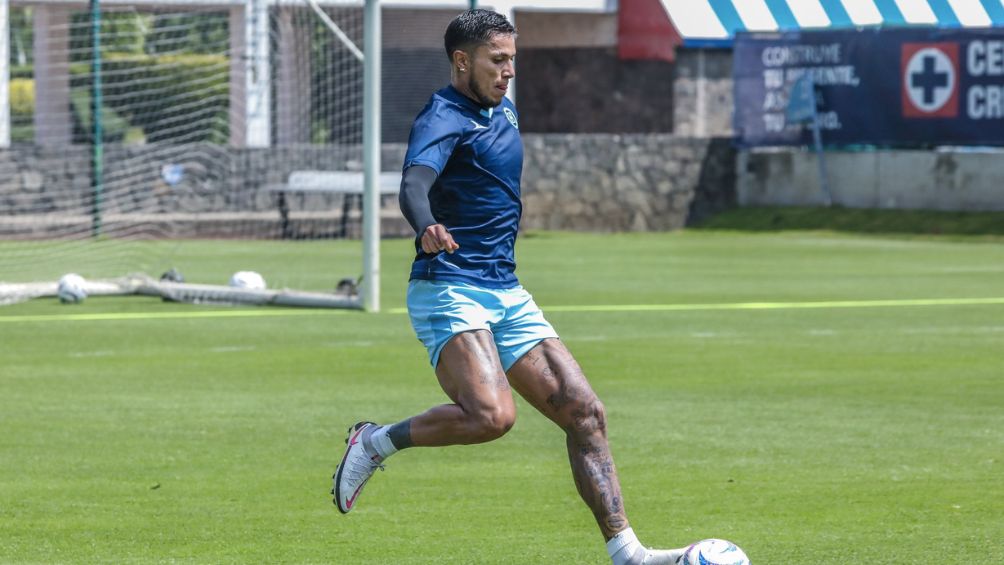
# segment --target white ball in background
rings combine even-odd
[[[60,301],[64,303],[78,303],[83,301],[87,296],[84,278],[74,272],[63,276],[59,279],[57,289],[57,295]]]
[[[266,290],[266,285],[265,280],[259,273],[252,271],[240,271],[233,274],[229,282],[229,287],[253,290]]]

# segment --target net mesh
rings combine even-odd
[[[288,178],[295,171],[360,171],[362,167],[363,65],[357,50],[362,49],[363,17],[362,2],[320,6],[293,0],[224,8],[191,8],[117,4],[101,15],[99,60],[103,156],[95,167],[93,98],[95,81],[92,16],[86,10],[53,4],[11,8],[11,145],[0,157],[0,281],[1,282],[53,281],[71,271],[93,279],[142,272],[156,277],[174,266],[193,282],[224,284],[236,269],[261,270],[271,286],[301,287],[307,290],[332,290],[342,278],[359,274],[361,264],[346,272],[337,260],[326,261],[317,240],[359,236],[361,198],[317,190],[289,191]],[[281,251],[261,247],[262,240],[275,240]]]

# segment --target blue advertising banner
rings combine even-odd
[[[811,73],[818,105],[818,119],[825,145],[861,144],[899,146],[970,145],[1004,145],[1004,28],[972,29],[932,29],[906,28],[754,34],[737,34],[734,48],[735,128],[738,144],[746,147],[772,145],[807,145],[812,143],[811,125],[802,120],[788,120],[786,116],[795,86],[806,73]]]

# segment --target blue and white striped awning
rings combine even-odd
[[[729,43],[737,31],[778,31],[808,29],[827,29],[872,26],[904,26],[979,27],[1004,26],[1004,0],[660,0],[686,43]]]

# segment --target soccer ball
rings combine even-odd
[[[686,551],[680,565],[750,565],[750,560],[742,550],[732,542],[720,539],[707,539],[692,544]]]
[[[85,280],[79,274],[71,273],[63,276],[59,279],[57,289],[57,296],[62,303],[78,303],[83,301],[87,296],[85,288]]]
[[[266,285],[265,281],[259,273],[252,271],[240,271],[233,274],[229,282],[229,287],[252,290],[266,290]]]

